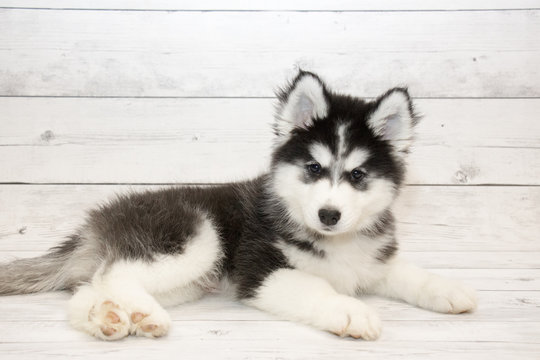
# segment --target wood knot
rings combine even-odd
[[[454,178],[458,184],[459,183],[464,184],[469,182],[469,179],[468,174],[461,170],[459,170],[454,174]]]
[[[219,330],[209,330],[208,332],[211,334],[219,336],[227,335],[229,332],[230,331],[223,330],[217,329]]]
[[[40,135],[42,141],[49,142],[55,138],[55,137],[54,133],[51,130],[47,130]]]
[[[470,165],[462,165],[460,168],[454,175],[455,182],[461,184],[465,184],[469,183],[479,175],[480,171],[478,167],[473,164],[468,164]]]

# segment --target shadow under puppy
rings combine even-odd
[[[316,74],[302,71],[279,93],[274,128],[276,139],[268,172],[249,181],[206,187],[176,187],[121,195],[91,211],[85,222],[70,238],[41,257],[17,260],[0,266],[0,294],[17,294],[66,289],[75,291],[68,308],[70,321],[74,327],[104,340],[117,340],[130,334],[151,337],[165,336],[172,322],[163,307],[197,299],[226,279],[233,284],[238,298],[245,303],[287,319],[301,322],[343,336],[373,340],[381,334],[381,323],[375,311],[355,296],[366,293],[396,298],[426,309],[447,313],[460,313],[473,310],[476,306],[475,293],[461,284],[429,273],[399,258],[391,208],[404,181],[405,161],[417,121],[407,89],[395,88],[371,102],[332,92]]]

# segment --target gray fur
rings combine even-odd
[[[157,254],[182,254],[186,242],[197,234],[198,226],[203,219],[209,217],[218,227],[218,232],[225,237],[231,239],[222,248],[226,256],[230,257],[235,250],[244,216],[238,197],[239,191],[249,195],[250,183],[238,183],[229,185],[208,187],[172,187],[155,191],[122,194],[90,211],[85,223],[69,240],[50,250],[48,254],[36,258],[16,260],[10,263],[0,265],[0,295],[8,295],[67,289],[72,289],[81,283],[88,282],[100,266],[105,268],[120,260],[140,260],[151,262]]]
[[[49,253],[39,257],[26,259],[19,259],[9,263],[0,265],[0,294],[5,295],[24,294],[38,292],[69,289],[72,289],[81,282],[89,280],[97,268],[96,253],[91,247],[91,243],[83,244],[78,236],[73,236],[59,246],[51,249]]]

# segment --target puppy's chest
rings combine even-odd
[[[323,278],[330,282],[338,292],[351,295],[361,292],[382,278],[384,265],[377,258],[381,244],[373,239],[341,239],[334,242],[328,241],[313,245],[317,251],[307,251],[291,244],[280,242],[279,246],[290,264],[298,269]]]

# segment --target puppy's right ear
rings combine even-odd
[[[328,112],[328,93],[325,85],[321,79],[316,75],[309,72],[301,71],[291,84],[276,94],[279,100],[276,111],[274,129],[275,133],[280,137],[287,136],[294,128],[301,128],[305,129],[312,125],[315,119],[321,119],[327,116]]]

